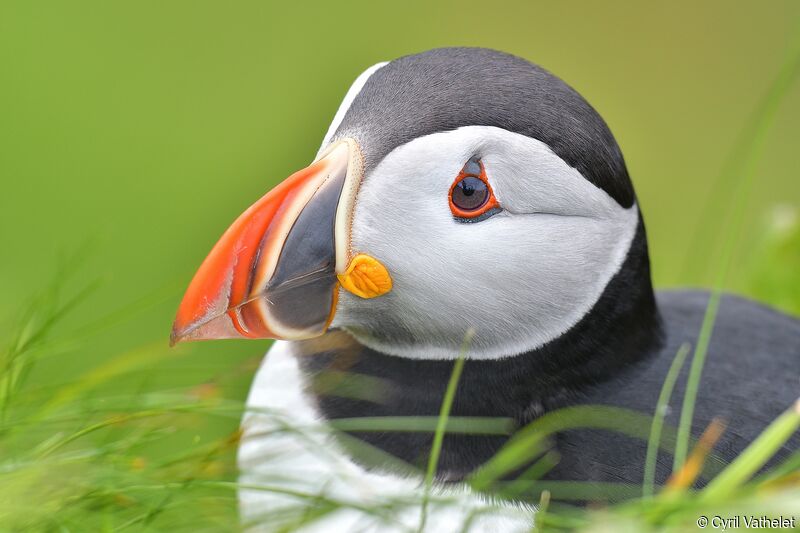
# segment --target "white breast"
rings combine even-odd
[[[289,342],[277,341],[269,351],[253,382],[242,424],[244,433],[239,450],[240,485],[239,496],[242,523],[249,531],[272,531],[297,524],[311,511],[322,507],[314,498],[336,501],[338,509],[300,527],[300,531],[417,531],[421,514],[422,478],[405,478],[390,474],[369,472],[352,461],[333,438],[304,390],[304,379]],[[532,509],[490,502],[465,486],[434,489],[428,509],[425,531],[447,532],[461,531],[471,518],[471,531],[529,531],[532,525]],[[388,507],[392,512],[381,514],[373,511]]]

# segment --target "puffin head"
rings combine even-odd
[[[642,222],[622,154],[604,121],[578,93],[549,72],[520,58],[487,49],[447,47],[372,66],[355,81],[341,105],[313,163],[287,179],[245,211],[222,236],[193,279],[180,306],[171,335],[174,341],[233,337],[303,339],[324,335],[329,329],[344,329],[362,344],[386,354],[419,359],[451,359],[458,356],[466,331],[474,330],[468,357],[475,359],[499,359],[534,350],[564,335],[597,309],[614,279],[614,298],[624,298],[627,291],[652,295]],[[599,324],[614,317],[596,316]]]

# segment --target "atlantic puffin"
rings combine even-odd
[[[450,416],[509,418],[517,429],[559,408],[577,405],[616,406],[652,415],[666,374],[681,344],[695,345],[710,293],[701,290],[653,292],[644,222],[621,150],[605,122],[583,97],[555,75],[524,59],[487,48],[442,48],[373,65],[355,80],[335,115],[313,162],[280,184],[245,211],[221,237],[192,280],[177,313],[171,341],[230,338],[275,338],[252,385],[239,453],[242,519],[250,526],[293,507],[302,495],[317,494],[350,505],[306,525],[311,529],[344,531],[364,526],[360,505],[419,495],[420,478],[400,465],[424,467],[433,442],[430,431],[327,431],[333,421],[378,417],[437,417],[454,363],[464,353],[465,361]],[[732,459],[800,395],[800,321],[752,301],[726,294],[720,301],[691,426],[695,437],[716,417],[728,425],[713,453],[723,461]],[[496,530],[530,527],[530,514],[523,505],[510,505],[486,519],[479,512],[493,501],[459,483],[492,457],[515,433],[446,435],[436,473],[438,496],[457,498],[459,505],[432,509],[427,523],[432,531],[457,530],[470,512]],[[559,458],[543,479],[642,484],[646,442],[610,431],[586,429],[560,432],[551,443]],[[664,423],[677,427],[687,368],[685,364]],[[671,472],[672,457],[660,453],[655,480],[661,484]],[[419,512],[409,505],[394,526],[414,526]],[[782,448],[783,455],[799,447],[797,435]]]

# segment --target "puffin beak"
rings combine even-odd
[[[220,238],[191,281],[178,310],[171,336],[171,344],[186,340],[241,338],[303,339],[323,335],[335,314],[339,284],[356,286],[364,280],[352,274],[370,269],[359,265],[374,260],[368,256],[356,262],[349,255],[350,226],[354,201],[363,173],[359,147],[353,139],[344,139],[332,145],[310,166],[295,173],[247,209]]]

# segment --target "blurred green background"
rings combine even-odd
[[[311,161],[349,83],[365,68],[377,62],[439,46],[466,45],[493,47],[525,57],[556,73],[583,94],[605,118],[623,149],[647,224],[655,282],[659,287],[710,286],[736,176],[736,141],[748,133],[748,121],[787,57],[800,18],[800,3],[793,0],[759,3],[705,2],[325,2],[212,2],[196,1],[52,2],[4,1],[0,5],[0,319],[7,332],[16,325],[23,305],[56,275],[61,257],[88,247],[87,258],[64,291],[67,295],[100,278],[101,283],[82,306],[74,308],[52,336],[77,340],[60,344],[36,365],[27,385],[45,396],[119,355],[145,347],[153,356],[134,373],[101,385],[116,391],[189,390],[205,382],[220,396],[241,401],[266,342],[227,342],[190,346],[174,352],[165,347],[175,308],[196,267],[228,224],[247,206],[282,179]],[[800,312],[800,181],[797,176],[800,87],[794,85],[768,134],[726,287],[795,313]],[[237,416],[206,419],[175,433],[169,447],[191,447],[235,429]]]

